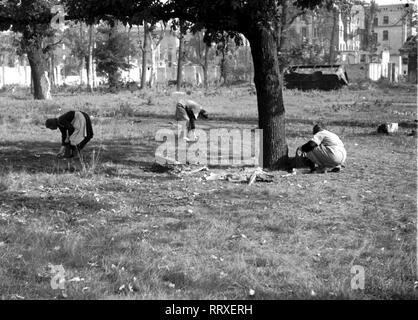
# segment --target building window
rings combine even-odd
[[[374,26],[377,26],[378,24],[378,19],[376,16],[374,19],[373,25],[374,23]]]
[[[361,54],[360,58],[360,62],[364,63],[365,61],[366,63],[366,55],[365,54]]]
[[[386,40],[387,42],[388,38],[388,30],[384,30],[383,32],[383,36],[382,40],[385,41]]]
[[[318,29],[319,28],[315,27],[313,29],[313,37],[316,38],[318,37]]]
[[[383,24],[389,24],[389,17],[388,16],[384,16],[383,19]]]

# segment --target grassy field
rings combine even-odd
[[[284,91],[287,120],[287,137],[290,155],[311,136],[312,124],[319,119],[342,138],[348,153],[347,167],[340,173],[306,174],[300,169],[295,176],[283,171],[274,172],[274,183],[257,182],[251,185],[222,181],[204,181],[205,172],[181,176],[170,171],[157,170],[154,157],[156,147],[155,134],[158,129],[172,127],[175,99],[170,92],[142,93],[56,95],[53,101],[33,101],[26,92],[0,94],[0,299],[51,299],[58,298],[81,299],[418,299],[418,291],[413,287],[417,279],[417,168],[416,137],[406,135],[416,126],[416,87],[374,88],[357,92],[347,88],[334,92],[312,92]],[[85,150],[87,170],[70,173],[58,169],[54,154],[59,150],[60,133],[43,128],[45,118],[59,115],[70,109],[85,110],[93,116],[95,137]],[[256,98],[247,87],[212,90],[207,96],[195,91],[190,97],[202,103],[212,116],[210,122],[197,122],[200,128],[257,128]],[[51,288],[51,266],[62,265],[65,270],[65,291]],[[365,289],[351,289],[351,267],[358,265],[365,269]],[[388,136],[375,134],[377,125],[386,121],[400,123],[399,133]],[[210,168],[212,173],[222,169]]]

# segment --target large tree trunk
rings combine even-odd
[[[180,22],[180,26],[179,45],[178,64],[177,69],[177,91],[180,91],[182,82],[183,82],[183,76],[182,72],[183,62],[184,40],[184,35],[183,31],[182,22]]]
[[[45,90],[42,85],[42,79],[44,76],[46,70],[46,66],[44,55],[42,49],[40,45],[36,47],[34,43],[26,52],[31,69],[31,76],[33,87],[33,93],[34,99],[40,100],[47,99],[47,94]]]
[[[259,120],[259,128],[263,130],[263,164],[264,168],[275,169],[287,169],[288,165],[288,147],[286,142],[285,119],[285,110],[283,102],[282,89],[282,83],[278,55],[278,32],[261,27],[252,28],[251,34],[246,36],[250,43],[254,67],[254,81],[257,93],[258,114]]]

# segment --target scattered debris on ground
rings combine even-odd
[[[209,169],[207,166],[195,167],[191,165],[181,165],[167,164],[163,165],[156,163],[154,163],[150,171],[161,173],[169,173],[181,178],[185,176],[195,176],[199,174],[199,179],[206,181],[216,181],[222,180],[237,183],[247,183],[250,185],[256,182],[273,182],[274,178],[274,174],[264,171],[261,167],[253,168],[239,168],[217,169]],[[202,175],[200,174],[206,172]]]

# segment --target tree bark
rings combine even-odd
[[[226,54],[228,49],[227,44],[228,46],[227,41],[228,41],[226,37],[225,38],[222,49],[221,48],[221,53],[220,70],[220,84],[222,85],[227,84],[227,80],[226,61]]]
[[[46,69],[44,55],[42,49],[40,45],[33,44],[26,52],[31,69],[31,76],[33,87],[33,93],[34,99],[38,100],[42,100],[47,98],[45,92],[43,92],[42,83],[42,78]]]
[[[183,61],[184,41],[184,36],[183,31],[182,22],[180,22],[180,27],[179,46],[178,62],[177,71],[177,91],[180,91],[182,82],[183,80],[182,69]]]
[[[257,93],[259,128],[263,130],[263,164],[264,168],[275,169],[288,169],[288,147],[286,142],[285,119],[285,110],[283,102],[282,87],[278,54],[278,34],[276,30],[268,29],[261,26],[256,26],[246,36],[250,43],[254,66],[254,81]]]
[[[144,38],[142,50],[142,65],[141,84],[141,89],[145,89],[146,88],[147,70],[147,63],[148,55],[150,50],[149,49],[150,44],[149,43],[149,32],[148,23],[144,21]]]

